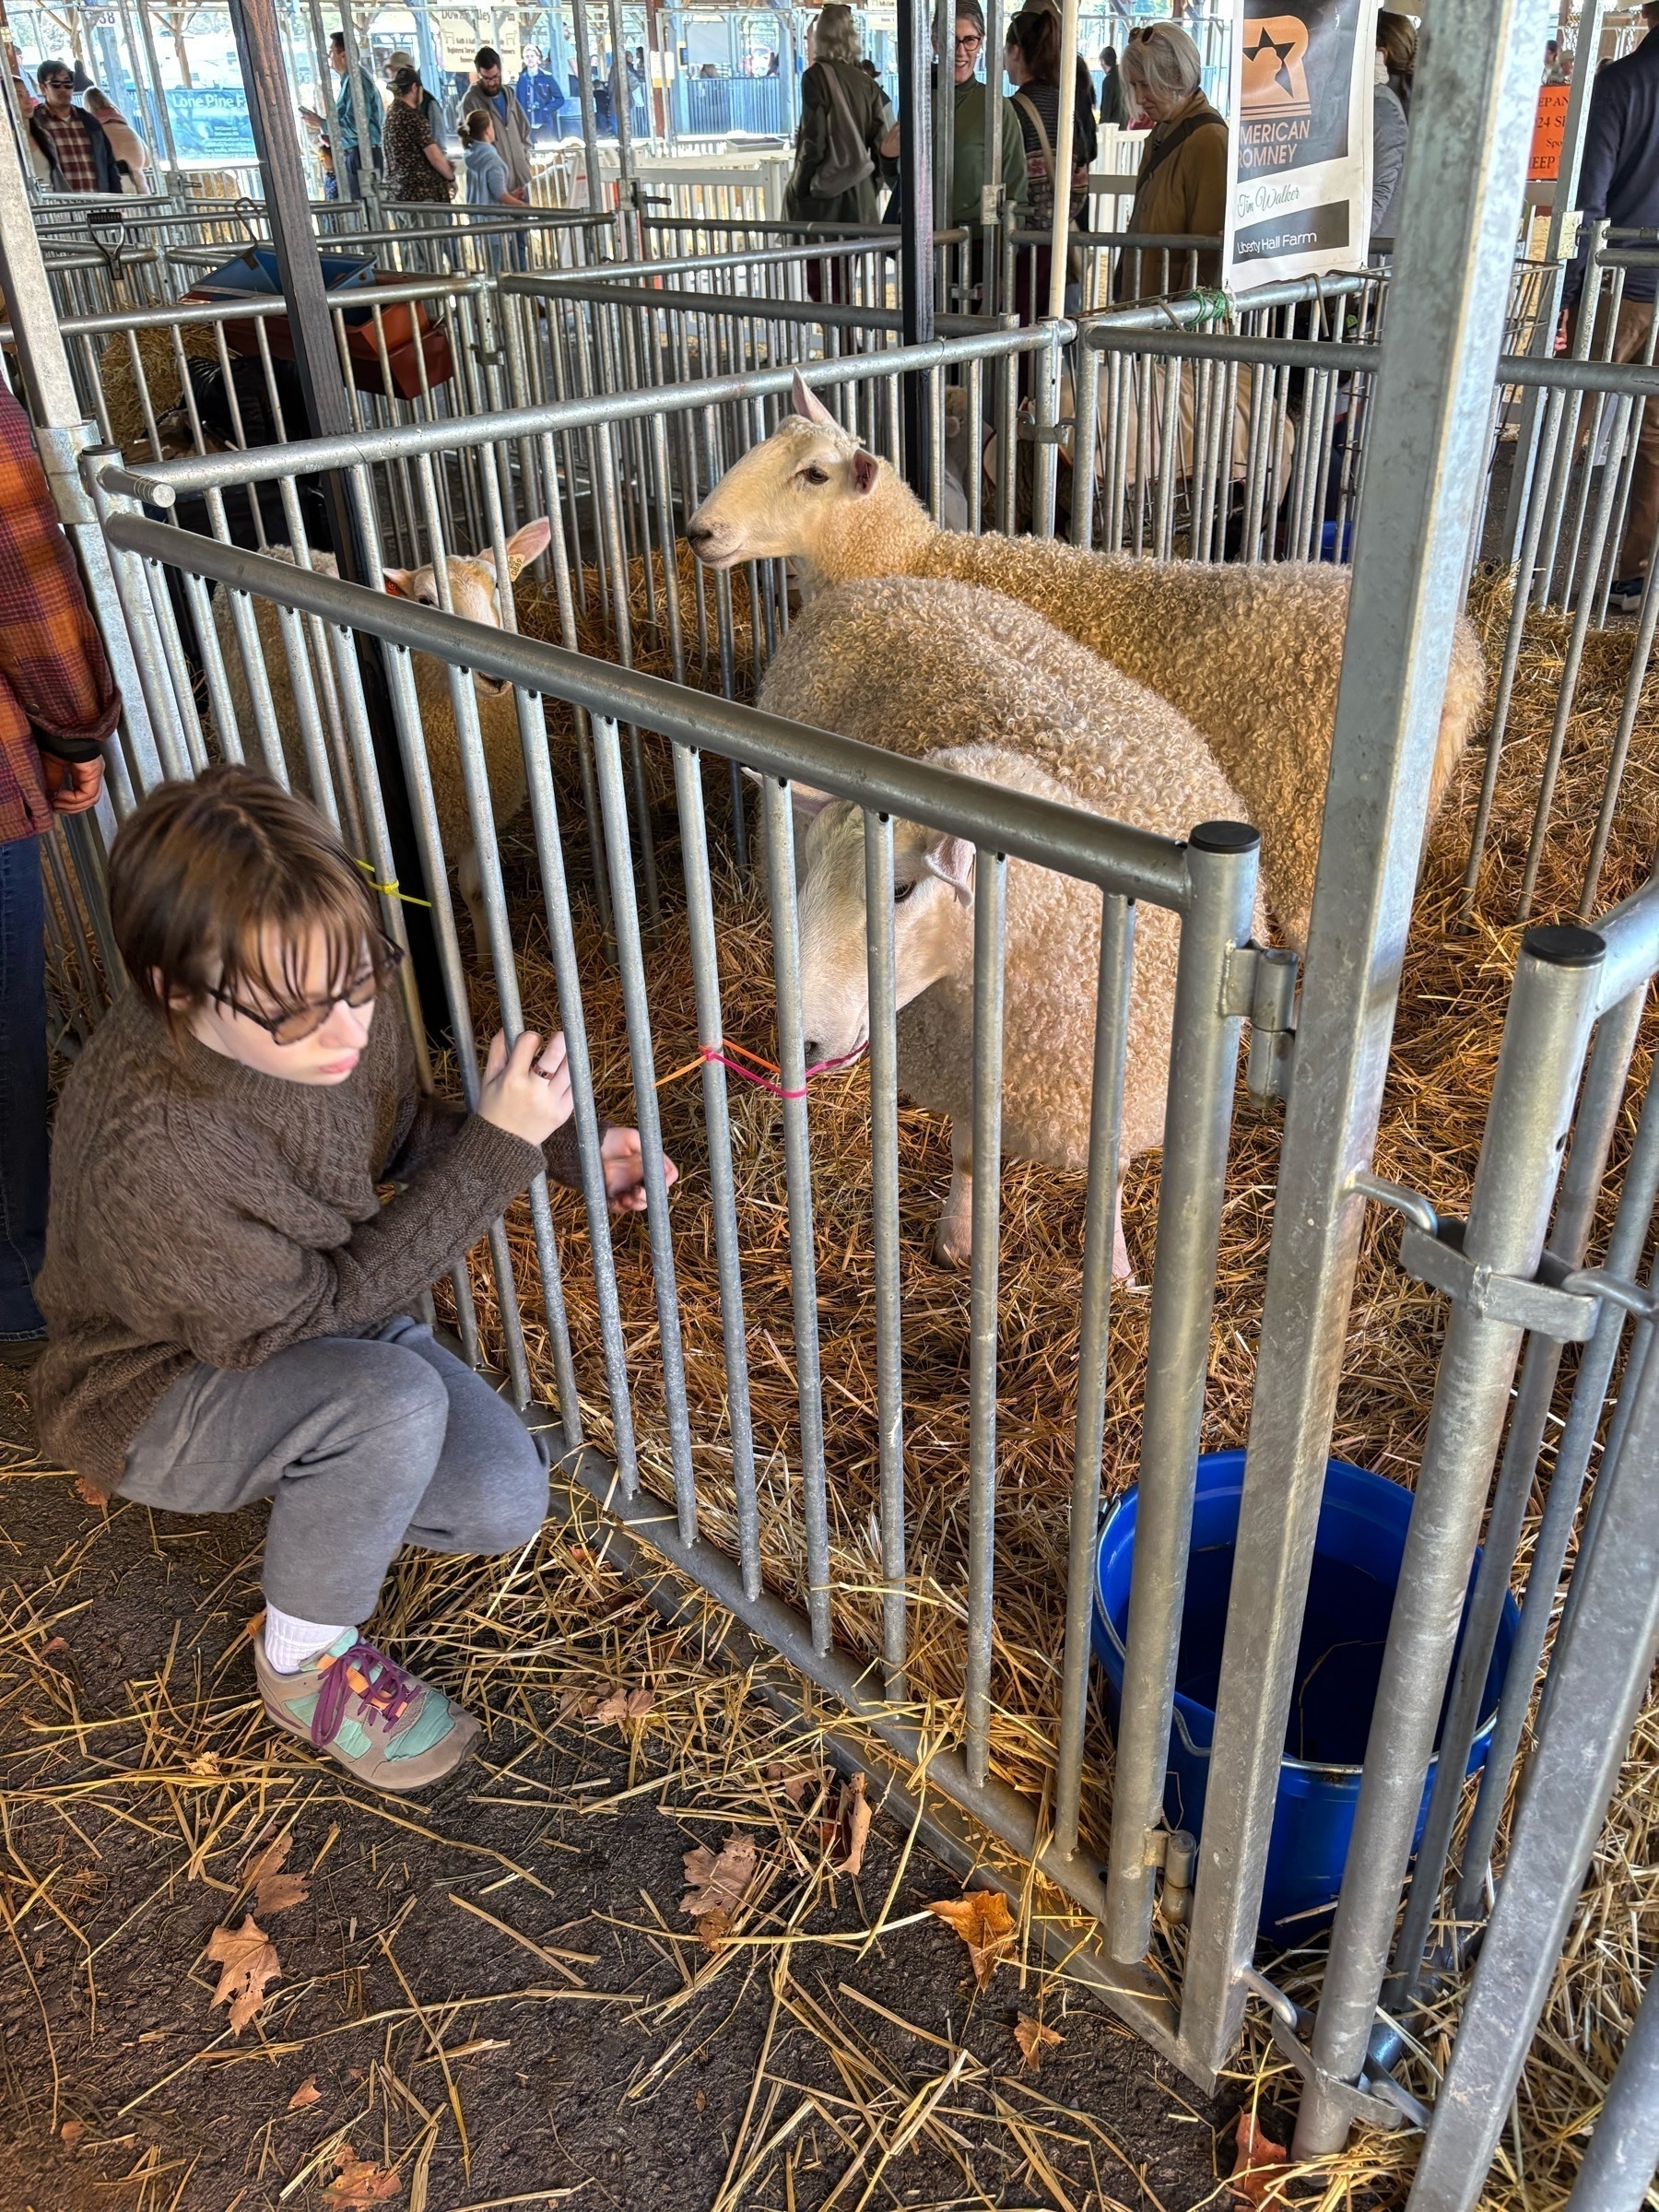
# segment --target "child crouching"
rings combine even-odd
[[[382,1790],[415,1790],[453,1771],[479,1732],[472,1717],[360,1638],[392,1559],[403,1542],[441,1551],[500,1554],[525,1544],[545,1518],[547,1477],[534,1442],[511,1408],[410,1315],[422,1295],[540,1171],[579,1181],[564,1040],[494,1039],[476,1113],[420,1095],[401,1009],[382,1000],[401,954],[380,932],[369,887],[319,814],[250,769],[222,768],[154,792],[120,830],[109,862],[113,931],[132,986],[100,1026],[65,1085],[54,1135],[47,1256],[36,1287],[49,1333],[34,1387],[42,1441],[97,1486],[153,1507],[200,1514],[271,1500],[255,1671],[267,1715]],[[644,1206],[638,1132],[602,1126],[602,1158],[613,1206]]]

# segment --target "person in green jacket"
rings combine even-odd
[[[984,181],[986,83],[976,74],[984,46],[984,18],[978,0],[960,0],[955,15],[953,72],[955,89],[952,149],[952,177],[947,219],[941,227],[978,230],[982,221],[982,191]],[[1029,193],[1024,142],[1016,114],[1006,100],[1000,111],[1001,175],[1005,204],[1014,211],[1017,222],[1025,221]],[[896,124],[883,142],[884,171],[894,190],[885,220],[897,224],[902,186],[897,167],[900,135]],[[977,287],[982,241],[974,237],[974,280]]]

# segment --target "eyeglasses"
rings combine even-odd
[[[954,41],[955,50],[959,53],[972,53],[978,50],[983,42],[979,35],[971,35],[968,37],[957,37]]]
[[[73,77],[69,76],[49,77],[41,81],[43,89],[68,89],[73,90],[74,85]]]
[[[304,1041],[318,1031],[339,1003],[357,1010],[373,1001],[382,982],[397,971],[405,957],[404,948],[382,934],[378,949],[372,956],[369,973],[350,982],[343,992],[325,1000],[311,1002],[274,1016],[252,1008],[220,989],[211,990],[207,996],[268,1032],[278,1046],[293,1045]]]

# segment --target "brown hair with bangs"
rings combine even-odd
[[[234,996],[257,991],[275,1013],[299,1010],[311,996],[302,968],[319,937],[327,948],[325,993],[340,995],[371,960],[379,966],[382,941],[370,886],[322,815],[267,776],[245,766],[219,766],[193,782],[164,782],[144,800],[120,830],[109,856],[110,902],[115,940],[135,990],[178,1039],[192,1012],[218,989]]]

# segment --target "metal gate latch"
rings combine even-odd
[[[1361,1171],[1351,1179],[1350,1189],[1406,1217],[1399,1254],[1402,1270],[1483,1318],[1512,1325],[1560,1343],[1587,1342],[1596,1324],[1602,1298],[1611,1296],[1633,1311],[1652,1310],[1645,1293],[1599,1271],[1576,1271],[1547,1250],[1532,1279],[1501,1273],[1468,1259],[1464,1251],[1465,1221],[1440,1215],[1421,1194]]]
[[[1273,2043],[1309,2086],[1329,2100],[1349,2123],[1392,2132],[1406,2124],[1427,2130],[1432,2116],[1428,2107],[1397,2082],[1386,2067],[1376,2066],[1356,2085],[1335,2078],[1317,2063],[1302,2036],[1312,2031],[1313,2017],[1253,1967],[1246,1964],[1240,1971],[1245,1986],[1269,2006]]]

